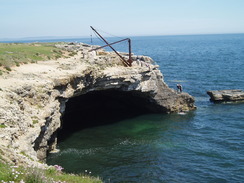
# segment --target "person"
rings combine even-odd
[[[178,92],[180,92],[181,93],[183,89],[182,85],[178,84],[177,85]]]

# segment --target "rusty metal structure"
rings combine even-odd
[[[102,35],[98,33],[96,29],[95,29],[91,26],[90,26],[93,31],[107,44],[105,45],[91,50],[88,52],[95,51],[102,48],[109,47],[118,55],[122,62],[125,66],[131,67],[132,63],[132,59],[131,54],[132,56],[131,47],[131,42],[130,38],[126,38],[112,43],[108,43],[108,42]],[[127,60],[112,47],[112,45],[113,45],[124,41],[128,41],[129,53],[128,52],[129,58],[128,60]]]

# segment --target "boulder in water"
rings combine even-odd
[[[214,90],[212,91],[207,91],[207,93],[210,97],[210,100],[214,102],[225,102],[232,101],[230,102],[239,101],[244,101],[244,91],[240,90]]]

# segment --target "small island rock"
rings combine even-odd
[[[210,100],[214,102],[219,102],[236,101],[244,101],[244,91],[240,90],[215,90],[213,91],[207,91],[207,93],[210,97]]]

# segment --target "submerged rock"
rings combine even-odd
[[[29,64],[14,68],[11,73],[0,76],[0,126],[0,152],[1,156],[17,164],[24,163],[29,164],[38,163],[39,160],[45,161],[48,152],[56,149],[58,130],[64,126],[62,123],[62,117],[66,111],[67,104],[69,101],[69,109],[76,111],[80,119],[88,117],[83,111],[72,106],[72,99],[79,101],[79,96],[83,96],[92,93],[97,95],[100,91],[110,91],[103,93],[102,97],[112,96],[115,98],[109,98],[109,103],[104,103],[108,108],[116,99],[115,103],[121,102],[125,105],[133,105],[133,109],[137,107],[144,111],[158,113],[166,113],[187,111],[195,109],[193,97],[186,93],[180,93],[168,87],[163,80],[163,76],[157,65],[154,65],[151,58],[143,56],[133,56],[134,61],[131,67],[124,67],[118,57],[113,53],[98,50],[100,51],[90,53],[91,46],[80,44],[71,44],[63,47],[76,51],[78,53],[70,58],[46,61],[42,61],[35,64]],[[85,111],[92,111],[95,104],[97,108],[103,110],[103,105],[96,102],[94,98],[89,98],[90,100],[80,104]],[[121,105],[117,105],[117,109],[121,109]],[[125,53],[123,57],[128,57]]]
[[[214,102],[220,102],[237,101],[244,101],[244,91],[240,90],[216,90],[214,91],[207,91],[207,93],[210,97],[210,100]]]

